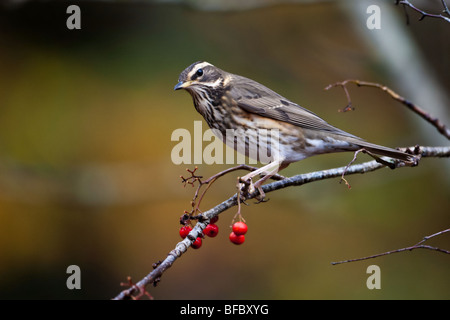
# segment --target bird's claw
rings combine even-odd
[[[258,184],[258,181],[255,185],[250,177],[248,180],[242,180],[240,177],[238,180],[238,192],[241,196],[242,202],[245,203],[244,200],[248,198],[249,195],[254,193],[257,189],[259,193],[260,194],[255,197],[258,201],[256,203],[266,202],[270,199],[265,199],[265,194],[261,187],[262,186]]]

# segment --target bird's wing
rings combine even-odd
[[[238,106],[248,112],[262,116],[289,123],[302,128],[325,131],[332,133],[360,139],[362,139],[346,132],[331,125],[312,112],[292,102],[278,94],[272,90],[250,79],[241,76],[233,75],[233,80],[234,84],[229,93],[233,99],[237,102]]]

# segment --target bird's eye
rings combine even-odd
[[[196,71],[196,75],[197,77],[201,77],[203,75],[203,71],[201,68]]]

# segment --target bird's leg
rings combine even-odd
[[[272,177],[272,176],[278,172],[278,168],[275,168],[270,172],[260,179],[253,185],[255,189],[257,189],[259,193],[259,196],[257,196],[258,203],[267,201],[269,200],[265,200],[265,194],[263,190],[262,191],[262,186],[264,183],[266,181]]]
[[[259,196],[257,197],[258,201],[257,203],[268,201],[269,200],[265,200],[265,194],[261,187],[267,180],[271,178],[275,175],[280,171],[287,167],[290,164],[284,164],[278,163],[280,164],[276,167],[270,172],[263,177],[254,184],[254,188],[258,190],[259,192]]]
[[[263,183],[269,179],[279,171],[288,165],[281,166],[282,160],[276,160],[256,170],[251,172],[244,176],[238,179],[238,194],[242,192],[249,194],[253,193],[257,189],[260,195],[256,198],[261,202],[264,201],[265,195],[261,187]],[[254,184],[252,181],[253,177],[254,177],[265,172],[265,176],[259,180]]]

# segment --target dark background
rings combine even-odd
[[[443,106],[448,109],[449,69],[449,24],[436,18],[417,22],[419,15],[410,12],[411,25],[406,25],[404,11],[389,1],[374,1],[382,7],[382,29],[373,31],[394,39],[391,49],[409,67],[395,71],[366,28],[340,1],[311,4],[282,4],[246,10],[209,10],[199,5],[80,1],[82,30],[67,30],[66,1],[27,2],[0,6],[0,281],[0,299],[111,299],[121,290],[120,283],[130,276],[137,281],[150,271],[152,263],[165,258],[178,242],[179,217],[189,206],[195,189],[182,186],[179,176],[194,165],[174,165],[171,160],[171,133],[179,127],[193,131],[193,120],[200,120],[187,93],[172,91],[180,72],[194,61],[205,60],[225,70],[255,79],[328,120],[332,124],[372,142],[389,146],[445,145],[449,142],[401,105],[377,89],[349,87],[356,111],[348,113],[336,112],[347,104],[342,89],[323,90],[328,84],[350,78],[383,83],[447,121],[446,109],[438,109],[439,100],[415,101],[429,92],[429,81],[412,73],[418,62],[404,53],[385,17],[391,12],[399,30],[405,33],[435,84],[434,89],[445,97]],[[382,171],[347,177],[353,189],[349,190],[335,178],[269,194],[270,202],[242,208],[249,227],[246,243],[236,247],[227,240],[235,207],[220,215],[218,237],[205,240],[201,249],[188,251],[165,273],[158,287],[148,290],[157,299],[449,299],[450,293],[449,255],[423,250],[401,253],[366,261],[335,266],[330,262],[374,254],[415,244],[425,236],[449,227],[449,165],[447,159],[424,159],[417,168]],[[291,166],[283,172],[284,176],[347,165],[353,154],[336,154],[310,158]],[[235,193],[236,172],[216,182],[201,206],[204,211]],[[73,263],[81,268],[82,290],[66,289],[66,268]],[[372,264],[380,265],[382,290],[368,290],[366,268]],[[209,176],[230,165],[200,165],[199,174]],[[431,240],[430,244],[449,249],[449,235]],[[402,76],[414,81],[412,87],[405,86]],[[361,154],[358,161],[371,160]],[[365,9],[358,14],[366,20]]]

